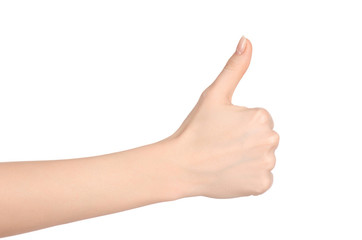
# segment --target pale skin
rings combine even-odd
[[[155,143],[129,150],[97,156],[73,159],[41,161],[7,162],[0,163],[0,237],[8,236],[122,211],[159,202],[170,201],[193,196],[202,196],[214,198],[230,198],[262,194],[272,186],[273,179],[271,171],[275,165],[275,151],[279,142],[279,135],[273,129],[273,121],[268,111],[262,108],[250,108],[234,105],[230,102],[235,89],[248,67],[251,59],[252,49],[250,41],[244,37],[239,40],[236,50],[215,80],[201,95],[196,105],[176,132],[167,138]]]

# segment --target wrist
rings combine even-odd
[[[161,157],[157,158],[162,162],[163,169],[162,173],[164,181],[168,182],[168,198],[171,200],[175,200],[188,197],[196,196],[200,195],[200,189],[203,184],[197,173],[191,171],[185,167],[185,163],[186,163],[191,159],[188,159],[187,155],[184,151],[183,145],[181,139],[172,136],[154,144],[153,144],[157,152],[159,152]]]
[[[197,187],[201,185],[196,182],[199,180],[194,172],[190,171],[185,167],[188,160],[187,154],[185,154],[182,142],[176,137],[172,136],[161,141],[151,144],[121,152],[116,153],[119,162],[120,172],[128,170],[120,176],[121,179],[126,178],[128,182],[137,187],[137,191],[132,193],[136,195],[135,198],[140,199],[145,203],[152,203],[175,200],[187,197],[197,196],[200,191],[197,191]]]

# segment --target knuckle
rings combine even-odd
[[[232,58],[230,58],[224,67],[225,68],[222,70],[226,71],[234,71],[236,70],[238,65],[236,61]]]
[[[255,111],[255,117],[259,122],[263,123],[267,123],[271,121],[272,121],[271,116],[268,111],[264,108],[256,108]]]
[[[210,95],[212,95],[212,92],[211,87],[209,87],[205,89],[202,93],[200,97],[200,100],[205,100],[210,98]]]
[[[275,166],[276,162],[276,158],[274,154],[264,157],[263,162],[263,167],[268,170],[272,170]]]
[[[200,97],[200,99],[206,99],[208,97],[209,93],[208,89],[205,89],[202,93]]]
[[[273,177],[272,173],[268,172],[270,173],[265,174],[259,178],[257,186],[256,186],[254,191],[255,191],[254,195],[259,195],[265,193],[272,185],[273,181]]]
[[[205,101],[213,101],[218,99],[218,94],[217,90],[218,90],[213,84],[208,87],[201,93],[200,100]]]
[[[279,143],[280,136],[279,135],[276,131],[272,130],[272,131],[269,137],[268,138],[268,143],[273,146],[277,146]]]

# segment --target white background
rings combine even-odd
[[[253,42],[252,64],[235,92],[233,103],[250,107],[265,107],[272,115],[280,138],[273,186],[265,195],[225,200],[197,197],[156,204],[123,212],[49,228],[8,238],[13,240],[28,239],[325,239],[361,239],[362,129],[361,98],[362,64],[362,16],[359,1],[108,1],[63,0],[59,1],[12,1],[2,0],[0,6],[0,161],[47,160],[90,156],[119,151],[161,140],[175,131],[195,104],[200,94],[216,77],[233,52],[240,37],[244,35]]]

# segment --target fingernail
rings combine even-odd
[[[245,52],[246,44],[246,39],[243,35],[239,42],[236,49],[236,53],[239,55],[243,54],[244,50]]]

